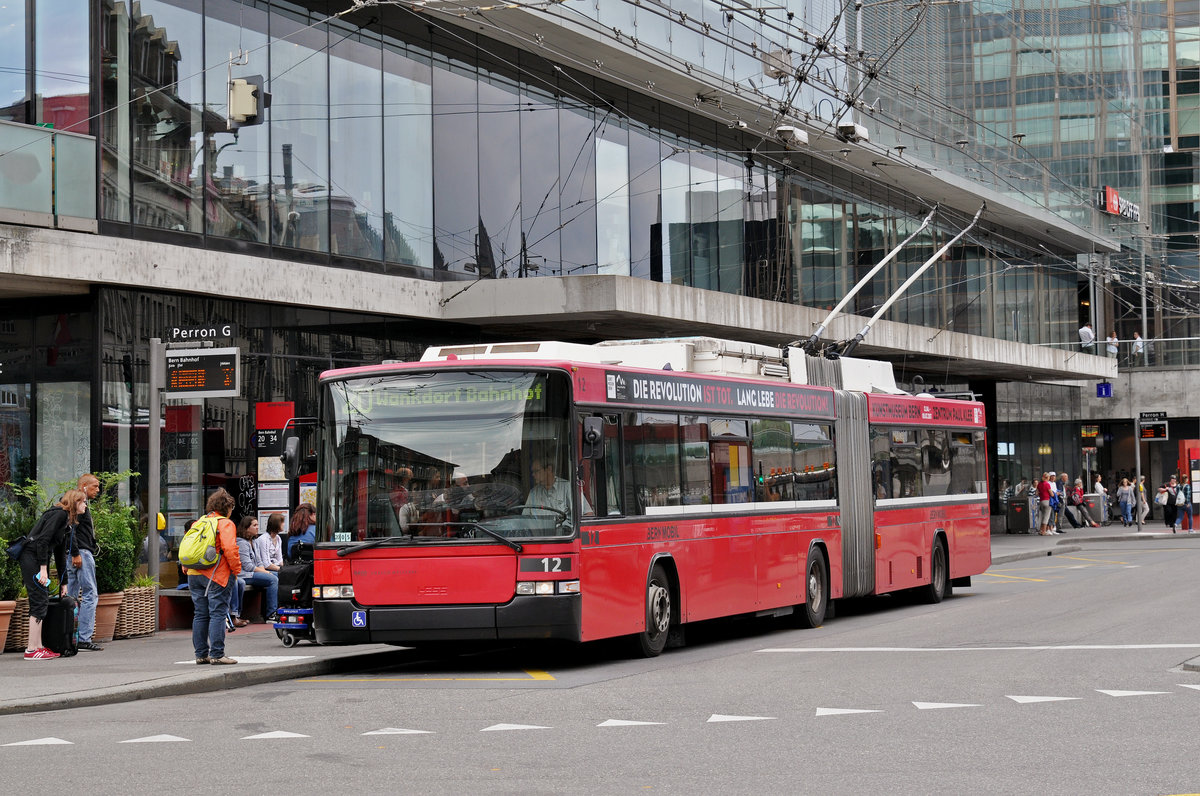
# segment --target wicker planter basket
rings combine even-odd
[[[118,611],[114,633],[114,638],[119,639],[152,634],[155,630],[157,601],[156,587],[151,586],[133,587],[125,589],[125,596]]]
[[[24,651],[28,641],[28,629],[29,609],[28,598],[18,598],[11,619],[8,633],[4,646],[4,651]]]

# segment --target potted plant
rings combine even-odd
[[[124,591],[132,582],[137,560],[136,525],[136,509],[111,497],[110,490],[114,484],[129,477],[131,472],[117,473],[96,473],[101,486],[101,494],[89,504],[96,538],[97,550],[95,558],[98,599],[93,640],[103,642],[113,639],[119,610],[124,597]]]
[[[124,597],[117,615],[114,638],[119,639],[151,634],[155,631],[157,623],[157,594],[158,582],[148,575],[142,574],[135,577],[130,585],[125,588]]]

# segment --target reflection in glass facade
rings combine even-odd
[[[292,4],[207,0],[202,6],[181,0],[146,0],[134,5],[112,2],[101,8],[103,216],[110,226],[165,230],[204,245],[437,279],[512,278],[552,275],[617,274],[807,306],[830,307],[928,211],[921,202],[826,164],[785,161],[736,128],[560,66],[540,57],[392,7],[373,22],[334,20]],[[1026,342],[1069,341],[1075,330],[1076,274],[1047,267],[1026,249],[1001,239],[985,248],[965,244],[935,266],[889,312],[894,320]],[[943,216],[856,300],[855,312],[870,313],[966,219]],[[272,99],[259,124],[227,130],[227,77],[262,76]],[[670,49],[706,65],[720,49],[708,36],[678,36],[657,7],[623,8],[651,39],[671,30]],[[817,2],[804,9],[833,23],[833,11]],[[755,26],[755,22],[716,13],[714,23]],[[762,72],[733,56],[728,68]],[[697,19],[710,16],[709,4],[696,2]],[[1042,322],[1066,310],[1062,325]],[[820,81],[837,79],[831,66]]]

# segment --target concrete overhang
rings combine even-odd
[[[725,121],[737,119],[746,124],[744,133],[760,140],[755,151],[779,159],[789,157],[793,166],[804,173],[808,157],[831,168],[890,187],[930,203],[937,202],[970,219],[984,200],[987,205],[980,228],[1026,236],[1031,247],[1041,246],[1060,257],[1092,252],[1119,252],[1119,243],[1082,228],[1041,207],[1024,202],[942,167],[870,142],[846,142],[835,137],[818,119],[811,124],[793,112],[785,122],[809,133],[810,144],[788,151],[776,138],[773,125],[780,102],[694,66],[690,71],[674,69],[644,57],[645,44],[633,45],[629,30],[619,41],[582,16],[551,8],[540,12],[511,8],[489,15],[440,14],[430,7],[424,12],[442,22],[470,30],[521,49],[532,49],[543,57],[616,84],[624,85],[667,103]]]
[[[441,285],[446,297],[439,318],[480,328],[485,335],[525,339],[557,339],[581,341],[667,336],[705,335],[775,345],[809,337],[828,311],[622,276],[583,276],[481,281],[465,292],[452,283]],[[971,379],[1009,381],[1060,379],[1111,379],[1117,376],[1116,362],[1111,358],[881,320],[855,351],[854,356],[892,361],[900,378],[918,374],[940,381]],[[831,322],[826,341],[849,340],[863,327],[867,319],[845,314]]]
[[[773,345],[809,337],[827,311],[624,276],[604,275],[440,282],[129,239],[0,224],[0,300],[85,293],[94,285],[191,294],[354,312],[448,324],[476,332],[481,339],[555,339],[580,342],[660,336],[708,335]],[[941,381],[971,379],[1008,381],[1115,378],[1117,365],[1113,359],[882,320],[855,351],[855,356],[893,361],[901,378],[918,373]],[[825,339],[831,341],[850,339],[864,326],[865,318],[846,315],[832,321]]]

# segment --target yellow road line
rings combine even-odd
[[[999,578],[1006,578],[1012,580],[1016,580],[1032,582],[1046,582],[1046,579],[1042,578],[1029,578],[1003,574],[990,572],[983,572],[982,576],[989,576]]]
[[[524,670],[527,677],[410,677],[390,678],[386,677],[368,678],[305,678],[297,681],[301,682],[349,683],[360,682],[473,682],[554,681],[556,678],[547,672],[538,670]]]

